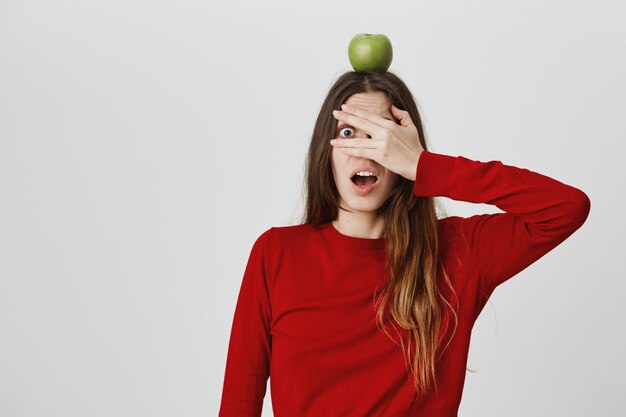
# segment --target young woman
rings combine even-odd
[[[276,417],[402,416],[455,417],[461,400],[472,326],[494,289],[559,245],[585,222],[590,210],[590,199],[581,190],[530,170],[493,162],[428,152],[418,109],[406,84],[391,72],[346,73],[333,84],[317,118],[307,157],[305,213],[301,224],[268,228],[254,243],[244,274],[232,324],[219,417],[261,416],[267,381],[270,377],[272,408]],[[437,218],[434,196],[498,206],[504,213]]]

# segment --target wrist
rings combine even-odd
[[[419,151],[416,158],[414,163],[412,165],[412,172],[410,178],[413,181],[417,180],[416,179],[417,172],[417,168],[419,164],[420,159],[423,152],[424,151]]]

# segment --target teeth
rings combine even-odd
[[[354,175],[363,176],[375,176],[375,174],[369,171],[361,171],[359,172],[358,172]]]

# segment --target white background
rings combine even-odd
[[[216,416],[219,408],[229,333],[239,286],[252,243],[266,228],[299,223],[304,159],[316,115],[330,86],[349,66],[346,45],[359,32],[387,34],[395,49],[390,69],[408,84],[421,110],[430,151],[524,167],[584,190],[592,201],[591,213],[582,228],[550,253],[497,289],[474,327],[468,367],[479,372],[467,374],[459,416],[554,417],[623,416],[625,383],[624,242],[625,225],[624,124],[626,108],[626,8],[621,1],[393,1],[225,2],[189,0],[30,1],[0,0],[0,417],[63,416]],[[441,200],[449,216],[500,211],[491,206]],[[263,416],[272,416],[268,385]]]

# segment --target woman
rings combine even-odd
[[[494,289],[557,246],[583,224],[590,210],[590,200],[583,191],[538,173],[493,161],[485,162],[428,151],[417,107],[406,84],[391,72],[344,73],[332,86],[318,116],[308,152],[306,179],[307,188],[306,207],[302,224],[268,228],[253,245],[241,286],[232,326],[219,416],[260,416],[269,376],[273,411],[276,417],[389,416],[456,417],[462,394],[472,326]],[[437,218],[434,201],[436,195],[466,202],[493,204],[505,213]]]

